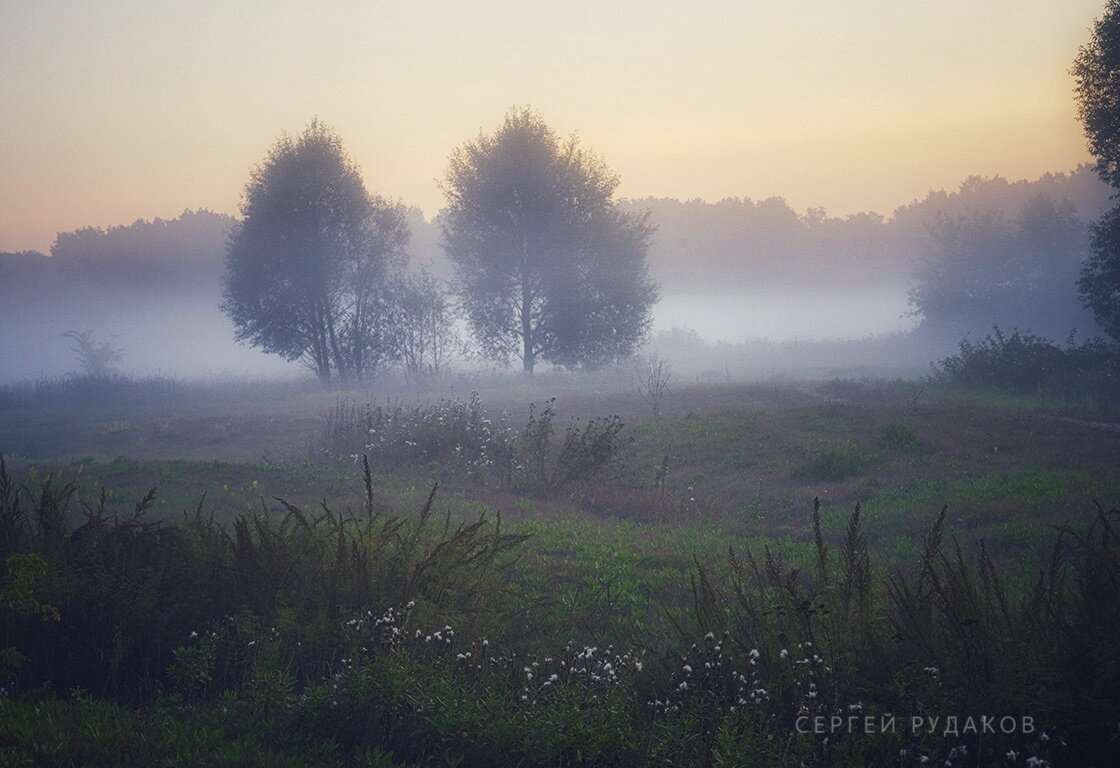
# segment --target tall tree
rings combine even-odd
[[[409,232],[403,208],[367,193],[357,167],[344,150],[339,136],[316,119],[296,139],[285,135],[277,141],[262,164],[253,169],[241,206],[242,220],[235,225],[227,253],[223,309],[234,321],[237,339],[290,360],[302,360],[326,383],[335,375],[344,378],[360,378],[374,373],[378,364],[393,353],[387,283],[393,270],[404,265]]]
[[[648,277],[646,256],[653,231],[645,213],[626,213],[613,198],[619,181],[597,156],[580,147],[576,138],[562,139],[534,111],[515,108],[493,134],[483,134],[453,152],[444,187],[448,205],[443,217],[443,244],[454,266],[466,318],[484,353],[501,362],[517,356],[529,376],[539,360],[567,366],[591,366],[632,354],[648,332],[651,308],[657,297],[657,287]]]
[[[1090,150],[1097,160],[1097,171],[1103,181],[1120,191],[1120,0],[1109,0],[1101,17],[1093,23],[1090,42],[1080,48],[1071,70],[1075,78],[1079,117],[1083,124]],[[1086,262],[1078,284],[1080,296],[1085,306],[1093,312],[1098,322],[1114,340],[1120,341],[1120,219],[1120,206],[1115,206],[1093,227],[1092,254]]]
[[[1120,343],[1120,206],[1115,206],[1103,215],[1092,227],[1092,252],[1086,260],[1078,281],[1079,295],[1087,309],[1092,311],[1097,322],[1106,333]]]
[[[926,258],[918,263],[910,299],[926,330],[955,339],[962,335],[988,332],[994,325],[1029,329],[1046,335],[1063,337],[1075,329],[1092,330],[1092,320],[1076,302],[1077,275],[1087,252],[1087,229],[1068,202],[1059,203],[1049,196],[1041,193],[1024,202],[1017,215],[1010,219],[991,211],[964,217],[939,217],[929,226],[930,248]]]

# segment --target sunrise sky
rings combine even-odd
[[[1075,114],[1068,68],[1104,0],[858,0],[634,2],[230,2],[61,2],[0,0],[0,250],[48,249],[57,231],[177,215],[189,207],[235,213],[249,171],[282,131],[297,132],[316,114],[337,129],[373,191],[435,213],[443,201],[437,182],[454,147],[497,124],[511,105],[532,105],[560,133],[577,132],[621,177],[625,197],[785,197],[797,210],[820,205],[836,216],[869,209],[885,213],[935,188],[955,189],[968,174],[1030,178],[1090,161]]]

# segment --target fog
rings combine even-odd
[[[64,334],[72,330],[92,330],[94,342],[107,342],[124,352],[124,358],[114,369],[135,376],[164,375],[179,378],[245,376],[277,377],[301,373],[299,367],[235,342],[232,322],[219,310],[217,297],[211,294],[170,292],[152,296],[83,285],[56,297],[30,299],[24,308],[37,319],[28,322],[6,315],[0,343],[0,357],[3,361],[2,381],[7,382],[30,378],[51,377],[80,371],[78,360]]]
[[[1059,340],[1076,328],[1082,338],[1098,331],[1076,298],[1076,276],[1087,251],[1088,224],[1106,204],[1109,192],[1084,166],[1068,174],[1050,174],[1033,181],[970,177],[952,192],[935,191],[884,216],[873,212],[835,219],[819,208],[797,213],[783,200],[682,201],[664,198],[627,201],[628,208],[649,211],[654,234],[647,262],[662,296],[653,309],[648,352],[663,354],[681,371],[734,373],[736,377],[835,372],[839,366],[866,373],[896,370],[900,360],[917,368],[951,349],[963,336],[981,336],[996,326],[1028,329]],[[64,332],[90,330],[95,342],[106,342],[124,354],[114,369],[126,374],[183,377],[308,375],[304,367],[235,342],[233,324],[220,309],[225,250],[235,219],[206,211],[186,211],[181,217],[59,233],[49,253],[0,254],[0,382],[78,373],[79,363]],[[440,220],[409,209],[411,268],[426,267],[450,290],[453,272],[440,246]],[[462,359],[458,365],[478,369],[489,364]]]
[[[737,343],[757,339],[780,342],[798,339],[857,339],[875,335],[890,334],[912,330],[918,324],[911,312],[906,288],[890,287],[879,289],[873,287],[864,290],[854,289],[841,292],[781,290],[732,294],[708,293],[666,293],[655,309],[653,323],[654,334],[680,327],[692,329],[709,342]]]

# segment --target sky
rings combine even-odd
[[[782,196],[797,210],[820,206],[834,216],[869,210],[886,214],[934,189],[956,189],[969,174],[1030,178],[1090,161],[1075,113],[1069,68],[1104,0],[874,0],[594,1],[410,2],[55,2],[51,0],[0,0],[0,250],[48,249],[57,232],[178,215],[188,207],[235,214],[248,175],[282,132],[297,133],[316,115],[337,130],[373,192],[435,214],[443,202],[439,182],[453,148],[498,125],[511,106],[533,106],[561,135],[575,133],[621,177],[620,195],[709,199]]]

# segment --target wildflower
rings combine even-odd
[[[1017,754],[1014,750],[1009,750],[1006,754],[1007,759],[1013,763],[1017,758]]]
[[[788,658],[788,650],[783,648],[780,652],[780,658],[784,659]]]
[[[190,639],[194,639],[198,637],[198,635],[197,631],[192,631],[189,636]]]
[[[690,665],[686,664],[684,664],[682,668],[685,673],[687,674],[691,674],[693,670],[692,669]]]
[[[749,654],[749,655],[751,659],[755,659],[759,658],[760,654],[758,650],[756,649],[752,649]]]
[[[688,687],[688,686],[687,682],[683,681],[679,684],[678,689],[681,691],[687,691]]]

